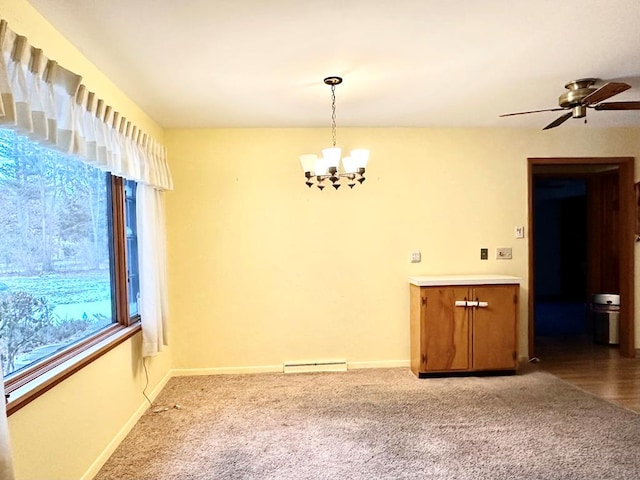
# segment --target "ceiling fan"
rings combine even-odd
[[[564,87],[569,90],[561,95],[558,100],[559,108],[554,108],[513,113],[499,115],[502,117],[543,112],[568,110],[568,111],[545,127],[544,130],[556,127],[560,125],[570,118],[585,118],[586,123],[586,116],[587,108],[593,108],[596,110],[640,110],[640,101],[610,102],[603,102],[606,100],[631,88],[629,84],[621,82],[609,82],[598,88],[592,86],[599,80],[594,78],[585,78],[568,82]]]

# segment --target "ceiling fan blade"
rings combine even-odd
[[[629,84],[620,82],[609,82],[604,85],[585,97],[582,101],[582,105],[590,105],[599,103],[632,87]]]
[[[499,115],[499,117],[503,117],[519,115],[534,113],[544,112],[555,111],[560,111],[565,109],[563,108],[553,108],[549,109],[546,109],[530,111],[511,113]]]
[[[627,102],[609,102],[597,104],[594,108],[597,110],[640,110],[640,101],[629,101]]]
[[[556,127],[560,125],[570,118],[572,117],[572,112],[568,112],[563,115],[555,120],[545,127],[542,129],[545,130],[550,129]]]

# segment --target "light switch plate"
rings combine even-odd
[[[525,227],[523,226],[519,226],[515,228],[515,238],[520,239],[524,238],[525,234]]]
[[[421,252],[419,251],[415,251],[411,253],[411,263],[420,263],[421,261]]]
[[[512,259],[512,248],[507,247],[503,247],[501,248],[497,248],[496,251],[496,259],[499,259],[508,260]]]

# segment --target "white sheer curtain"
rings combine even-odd
[[[139,309],[141,317],[143,342],[143,356],[147,357],[155,355],[161,351],[164,345],[168,345],[168,314],[166,262],[166,244],[164,208],[162,192],[155,188],[139,183],[137,188],[136,197],[138,220],[137,224],[139,245],[144,245],[139,250],[140,296]]]

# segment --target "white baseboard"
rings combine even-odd
[[[120,444],[147,410],[150,406],[145,398],[139,407],[100,454],[86,472],[82,476],[80,480],[92,480]],[[170,370],[147,396],[153,402],[158,395],[166,385],[173,375]]]
[[[370,361],[352,362],[348,362],[348,369],[357,369],[380,368],[406,368],[410,367],[410,360],[387,360],[383,361]]]
[[[233,374],[275,373],[283,373],[283,364],[278,365],[269,365],[253,366],[231,367],[205,368],[185,369],[175,369],[171,370],[171,375],[176,377],[183,376],[210,375]],[[347,362],[347,369],[384,368],[406,368],[410,367],[410,360],[382,360],[378,361]]]

